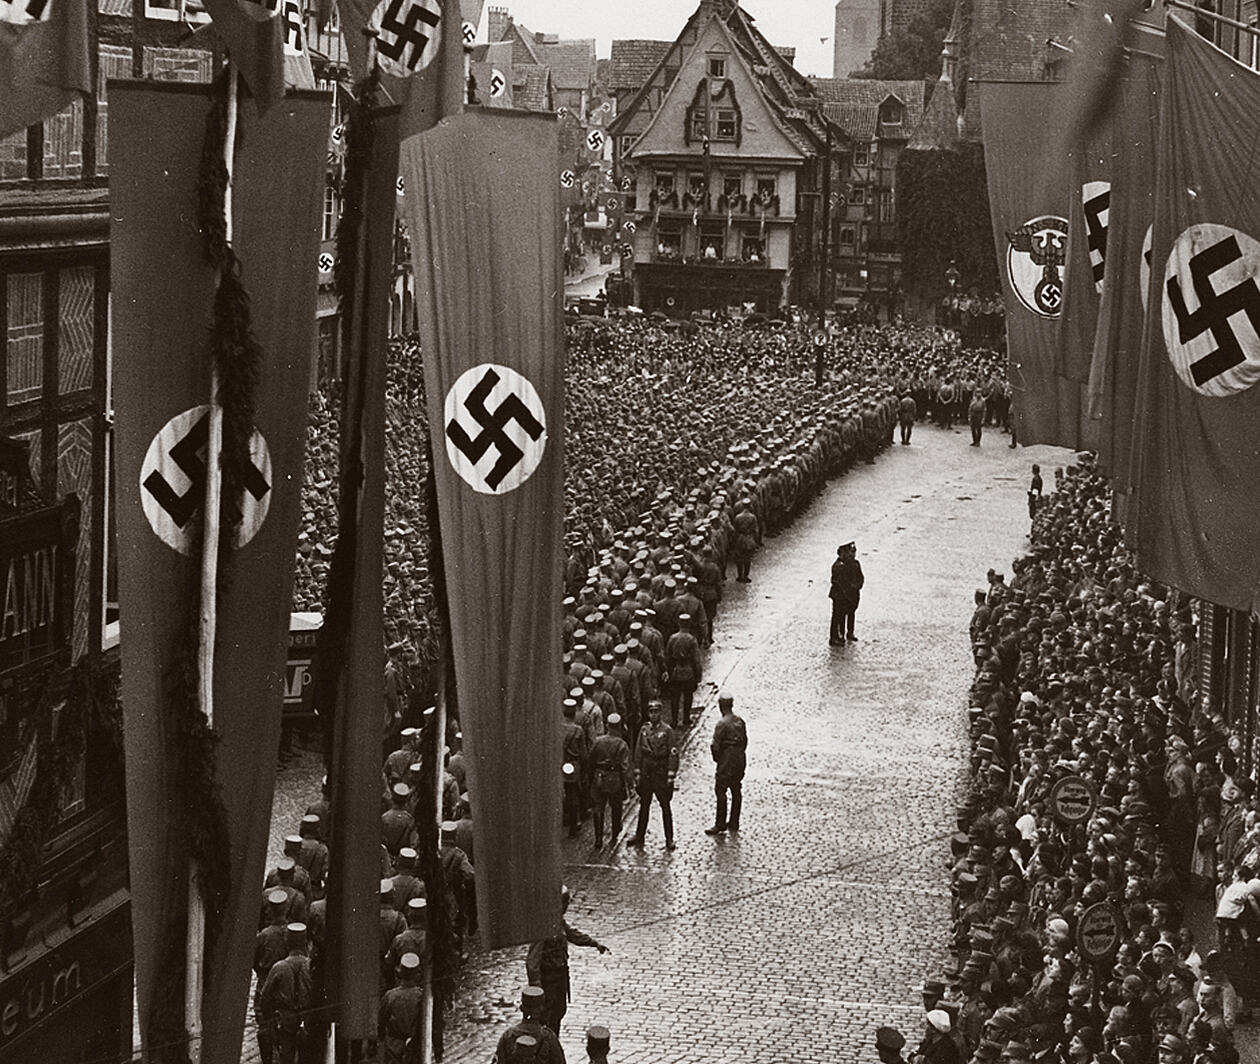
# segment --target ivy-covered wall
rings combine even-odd
[[[976,288],[980,296],[990,296],[998,291],[999,285],[982,145],[963,142],[955,147],[925,151],[902,151],[897,172],[899,236],[903,255],[903,288],[913,296],[934,301],[947,291],[946,270],[953,259],[959,272],[958,287],[963,292]]]

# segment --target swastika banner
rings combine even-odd
[[[201,516],[206,477],[205,406],[210,398],[209,335],[214,284],[195,223],[201,148],[211,98],[207,87],[172,83],[115,82],[111,87],[111,274],[117,537],[123,656],[122,690],[136,977],[142,1032],[152,1045],[148,1022],[155,1001],[183,1013],[179,975],[187,897],[187,839],[180,831],[179,746],[168,707],[169,669],[181,661],[200,558],[191,548]],[[239,1063],[267,845],[282,702],[315,316],[316,274],[329,101],[326,93],[299,92],[260,118],[252,106],[239,109],[242,137],[235,166],[234,241],[263,358],[245,499],[223,501],[242,514],[241,532],[225,558],[231,577],[219,598],[214,686],[217,777],[229,829],[231,887],[222,931],[207,958],[201,1060],[206,1064]]]
[[[1009,368],[1017,439],[1022,444],[1047,443],[1071,447],[1088,446],[1089,434],[1084,415],[1084,384],[1060,374],[1057,353],[1059,322],[1063,304],[1071,174],[1066,159],[1046,157],[1046,146],[1063,140],[1062,85],[1046,82],[1019,84],[978,83],[983,121],[986,169],[997,256],[1006,308]]]
[[[1131,56],[1120,83],[1112,133],[1113,161],[1108,217],[1105,274],[1098,315],[1089,387],[1090,416],[1099,422],[1099,465],[1110,477],[1117,501],[1129,494],[1131,447],[1146,293],[1142,288],[1144,243],[1151,224],[1154,189],[1162,61],[1136,53]]]
[[[1103,123],[1071,146],[1070,177],[1068,192],[1068,232],[1064,270],[1064,297],[1058,332],[1058,353],[1057,370],[1060,376],[1079,382],[1087,381],[1091,365],[1099,304],[1103,287],[1112,183],[1111,123]]]
[[[1148,327],[1143,346],[1137,418],[1138,471],[1129,529],[1142,568],[1157,578],[1219,605],[1248,610],[1256,604],[1260,573],[1260,524],[1256,519],[1256,487],[1260,479],[1260,271],[1260,199],[1255,195],[1260,127],[1260,74],[1248,70],[1170,15],[1167,28],[1168,56],[1159,142],[1148,303]]]
[[[435,130],[404,140],[400,150],[416,286],[457,688],[471,792],[476,794],[477,899],[482,942],[492,948],[544,938],[559,930],[560,719],[554,671],[560,654],[559,601],[563,505],[563,372],[558,139],[555,118],[489,109],[445,120]]]

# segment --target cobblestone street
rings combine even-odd
[[[990,431],[979,449],[968,446],[967,432],[918,427],[911,447],[895,447],[836,481],[790,530],[768,541],[755,560],[750,586],[728,581],[703,689],[706,711],[686,743],[674,807],[678,849],[666,852],[656,810],[645,849],[593,848],[590,832],[566,846],[566,877],[574,895],[569,921],[612,947],[609,955],[571,947],[573,998],[561,1035],[569,1060],[583,1060],[584,1028],[597,1021],[611,1027],[617,1062],[782,1062],[826,1057],[848,1063],[872,1059],[872,1028],[891,1021],[917,1043],[922,1015],[916,987],[940,966],[949,916],[945,844],[964,758],[965,696],[971,669],[966,635],[974,591],[991,565],[1003,572],[1026,543],[1025,487],[1031,461],[1051,470],[1071,454],[1046,448],[1008,449],[1007,438]],[[473,955],[448,1027],[447,1061],[486,1061],[504,1024],[513,1020],[524,975],[523,948]],[[718,686],[731,691],[751,737],[742,831],[715,839],[702,834],[714,817],[709,749]],[[866,577],[855,645],[828,648],[828,571],[838,543],[855,538]]]

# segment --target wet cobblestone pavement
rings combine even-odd
[[[573,999],[560,1036],[570,1060],[584,1060],[584,1028],[593,1022],[610,1026],[618,1064],[760,1062],[873,1059],[873,1028],[890,1021],[916,1040],[923,1020],[916,987],[941,966],[949,916],[945,841],[962,776],[966,695],[971,669],[966,635],[974,591],[991,565],[1002,572],[1027,543],[1026,482],[1031,461],[1051,470],[1071,456],[1048,448],[1008,449],[1006,438],[989,432],[980,448],[970,448],[966,432],[920,427],[910,447],[898,446],[838,479],[787,532],[765,541],[747,586],[728,581],[702,691],[707,708],[685,746],[674,809],[678,849],[667,853],[655,809],[645,849],[593,848],[590,832],[565,845],[566,877],[574,895],[569,921],[612,947],[609,955],[571,947]],[[487,1061],[503,1025],[513,1021],[524,974],[524,948],[472,954],[447,1031],[447,1062]],[[750,736],[742,832],[713,839],[702,834],[713,818],[712,767],[708,750],[718,686],[733,692]],[[854,645],[827,647],[828,577],[837,544],[855,538],[866,579]]]

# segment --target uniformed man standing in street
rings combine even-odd
[[[758,521],[750,499],[745,498],[740,501],[733,523],[734,536],[732,546],[732,553],[736,566],[737,573],[736,580],[743,583],[751,582],[749,574],[752,554],[757,544]]]
[[[562,919],[562,930],[560,934],[533,943],[529,948],[526,959],[527,978],[531,986],[541,987],[545,998],[542,1019],[544,1025],[557,1035],[571,995],[568,960],[568,944],[596,948],[601,954],[609,952],[609,948],[585,933],[571,927]],[[567,887],[561,887],[562,916],[567,911],[571,898]]]
[[[716,765],[715,778],[716,812],[713,826],[706,830],[706,834],[713,835],[739,830],[742,805],[742,782],[746,766],[747,731],[745,721],[733,712],[733,696],[724,692],[719,695],[718,703],[721,715],[715,726],[711,747],[711,754]],[[727,802],[728,792],[730,797],[729,816]]]
[[[829,641],[831,646],[841,645],[846,638],[850,641],[857,641],[854,633],[855,615],[860,599],[860,592],[864,583],[864,577],[856,555],[856,547],[852,541],[837,548],[837,558],[831,569],[830,597],[832,601],[832,609]]]
[[[910,444],[913,427],[917,417],[917,407],[914,397],[907,391],[900,400],[898,407],[898,420],[900,427],[900,441],[902,445]]]
[[[405,952],[398,961],[398,984],[383,995],[379,1009],[378,1032],[381,1064],[408,1064],[408,1044],[416,1035],[424,991],[421,985],[421,959],[415,952]]]
[[[615,839],[621,827],[622,808],[631,783],[630,748],[622,736],[621,717],[614,713],[607,720],[608,731],[597,739],[591,749],[590,758],[592,773],[591,793],[596,847],[601,847],[604,839],[605,808],[610,809],[609,838]]]
[[[653,796],[660,805],[667,850],[675,849],[671,803],[679,760],[678,746],[674,731],[662,721],[663,705],[659,700],[653,700],[648,707],[649,721],[642,728],[634,751],[633,764],[640,803],[636,835],[629,841],[628,846],[643,847]]]
[[[701,678],[702,664],[699,643],[693,631],[693,615],[684,612],[678,619],[678,630],[669,637],[666,646],[666,664],[671,713],[671,725],[676,728],[680,726],[689,727],[695,691]]]
[[[311,1005],[312,983],[306,949],[307,928],[304,923],[293,922],[286,926],[287,955],[271,967],[258,998],[256,1014],[260,1024],[269,1025],[277,1064],[296,1064],[303,1020]]]
[[[267,909],[269,922],[256,936],[253,966],[256,978],[255,984],[254,1003],[260,1061],[264,1064],[273,1064],[274,1027],[263,1021],[261,998],[264,985],[272,967],[287,955],[288,950],[285,911],[289,898],[284,890],[276,888],[267,895]]]

